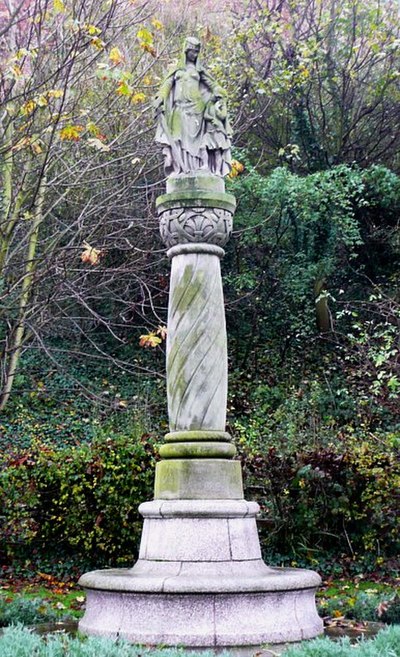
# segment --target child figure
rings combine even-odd
[[[214,97],[207,104],[204,115],[205,127],[202,145],[206,149],[207,157],[203,167],[215,175],[224,176],[229,173],[231,159],[230,155],[231,139],[231,133],[225,100],[222,96]]]

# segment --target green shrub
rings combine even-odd
[[[131,563],[136,553],[141,531],[141,519],[138,513],[138,504],[153,497],[155,453],[154,442],[149,435],[139,436],[118,436],[111,438],[99,438],[91,443],[57,449],[37,442],[30,449],[3,456],[0,465],[0,504],[2,519],[0,534],[0,551],[7,562],[31,563],[37,560],[52,560],[62,568],[72,561],[84,568],[94,565]]]
[[[20,623],[24,625],[30,625],[39,623],[52,622],[58,618],[58,614],[51,607],[47,602],[40,598],[30,599],[23,596],[19,596],[8,602],[5,599],[0,597],[0,626],[5,626]]]
[[[269,560],[271,554],[279,555],[280,561],[300,565],[310,564],[322,568],[326,575],[340,565],[351,573],[386,568],[392,572],[400,568],[400,511],[398,491],[400,486],[400,468],[399,449],[373,436],[362,438],[351,434],[325,447],[306,446],[300,442],[289,451],[285,446],[268,446],[268,437],[264,446],[248,443],[241,433],[238,443],[242,461],[247,499],[255,499],[260,503],[264,518],[260,523],[262,544]]]
[[[45,637],[38,636],[27,629],[19,626],[6,629],[0,639],[0,657],[106,657],[189,657],[190,653],[178,648],[167,648],[161,649],[145,648],[131,645],[123,641],[115,641],[111,639],[90,637],[88,639],[72,638],[66,635],[49,635]],[[212,657],[213,653],[209,650],[202,653],[203,657]]]
[[[320,638],[290,648],[284,652],[284,657],[400,657],[400,627],[391,627],[380,631],[374,639],[358,641],[354,646],[347,637],[334,642],[327,638]]]
[[[43,637],[34,634],[27,629],[20,626],[6,628],[0,639],[0,657],[67,657],[124,657],[188,657],[190,652],[177,648],[143,648],[143,646],[133,646],[123,641],[114,641],[110,639],[90,637],[88,639],[72,638],[66,635],[50,635]],[[288,648],[284,653],[284,657],[400,657],[400,628],[393,627],[381,631],[374,639],[362,641],[353,646],[347,638],[334,642],[327,638],[320,638]],[[202,657],[211,657],[212,651],[205,651]],[[224,654],[228,657],[229,651]]]
[[[358,621],[372,621],[390,623],[400,623],[400,598],[394,593],[380,593],[373,591],[361,591],[351,595],[342,595],[329,598],[324,598],[318,601],[319,611],[322,616],[335,616],[339,613],[349,619],[354,619]]]

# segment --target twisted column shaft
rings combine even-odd
[[[224,308],[219,256],[222,249],[209,245],[203,245],[196,253],[186,253],[184,247],[174,247],[172,261],[168,323],[167,356],[167,384],[170,431],[205,430],[224,431],[226,420],[227,386],[227,345]]]

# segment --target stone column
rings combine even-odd
[[[262,644],[275,644],[315,637],[323,629],[315,607],[315,591],[321,580],[313,571],[267,567],[262,560],[256,525],[258,504],[244,501],[240,463],[234,459],[236,450],[225,428],[227,385],[226,333],[219,261],[230,234],[235,203],[234,197],[225,193],[223,178],[201,172],[169,178],[166,194],[157,201],[162,236],[172,263],[167,344],[167,381],[170,430],[160,451],[161,461],[157,464],[154,500],[139,506],[144,522],[139,558],[133,568],[99,571],[85,574],[79,582],[87,591],[87,610],[79,626],[83,633],[122,637],[139,644],[180,645],[194,647],[247,647],[248,654],[254,654]]]
[[[240,465],[231,459],[237,452],[225,430],[227,397],[227,345],[224,306],[220,266],[220,259],[224,254],[222,247],[228,241],[231,231],[235,201],[234,196],[224,193],[224,181],[214,175],[198,175],[170,178],[167,184],[167,194],[157,200],[162,239],[168,248],[168,256],[171,260],[171,276],[168,321],[167,354],[167,388],[170,431],[165,438],[166,443],[160,450],[162,461],[156,465],[155,497],[162,499],[241,499],[243,495]]]

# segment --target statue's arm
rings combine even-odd
[[[225,96],[225,93],[219,84],[215,81],[213,77],[204,70],[202,70],[200,76],[201,74],[201,82],[209,89],[210,93],[217,97],[221,97]]]
[[[174,75],[172,74],[165,79],[160,88],[154,100],[154,107],[157,112],[163,112],[164,110],[165,102],[171,93],[174,83]]]

